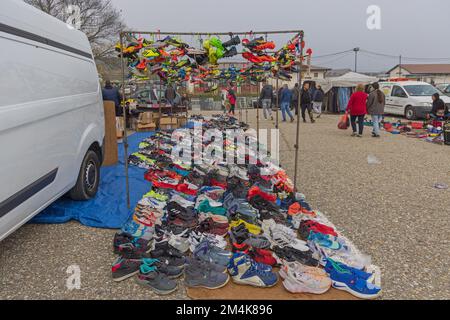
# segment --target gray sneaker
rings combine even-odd
[[[209,270],[219,273],[224,273],[228,272],[226,266],[224,266],[200,260],[196,258],[188,257],[186,260],[186,268],[187,266],[200,269]]]
[[[218,289],[224,287],[229,281],[229,275],[226,273],[221,273],[206,269],[199,268],[195,265],[190,265],[185,268],[185,282],[186,286],[191,287],[199,287],[209,289]]]
[[[206,262],[218,264],[222,266],[227,266],[231,257],[231,252],[223,250],[210,244],[208,241],[205,241],[199,244],[194,252],[194,256],[198,259]]]
[[[140,273],[137,279],[137,283],[144,286],[148,287],[156,293],[160,295],[167,295],[172,293],[177,290],[177,282],[168,278],[166,275],[157,271],[156,267],[153,267],[143,264],[140,269]]]

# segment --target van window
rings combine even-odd
[[[400,97],[404,98],[408,96],[407,95],[405,91],[399,86],[393,86],[392,93],[391,95],[395,97]]]
[[[408,93],[412,96],[431,96],[436,93],[440,92],[434,87],[430,85],[426,84],[422,85],[406,85],[405,88]]]

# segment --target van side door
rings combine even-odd
[[[408,96],[406,92],[402,87],[398,85],[394,85],[392,89],[391,95],[391,99],[392,113],[398,115],[404,115],[405,113],[405,108],[407,104],[407,102]]]

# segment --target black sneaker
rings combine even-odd
[[[114,252],[115,254],[119,254],[119,247],[122,245],[129,243],[133,243],[140,247],[146,248],[150,249],[150,241],[144,239],[138,238],[136,238],[131,235],[127,233],[116,233],[114,237],[113,244]]]
[[[179,267],[183,266],[185,262],[185,258],[183,254],[179,251],[169,245],[167,241],[159,244],[155,244],[155,249],[149,253],[152,259],[157,259],[166,264],[172,266]]]
[[[273,252],[277,255],[278,258],[285,260],[289,262],[298,262],[305,265],[313,267],[318,267],[319,265],[319,261],[313,257],[313,255],[312,251],[307,251],[305,252],[297,250],[293,248],[288,247],[282,248],[276,246],[273,248]]]
[[[146,258],[150,257],[148,253],[149,253],[149,248],[147,247],[140,246],[136,244],[131,243],[127,243],[125,244],[119,245],[117,248],[117,254],[127,259],[139,259]]]
[[[119,282],[127,279],[139,273],[140,267],[143,262],[139,259],[126,259],[120,256],[112,265],[112,269],[111,267],[113,281]]]
[[[238,55],[238,53],[237,48],[233,46],[232,48],[226,51],[225,52],[223,56],[223,58],[227,58],[232,57]]]
[[[228,41],[222,43],[222,45],[226,48],[228,47],[235,46],[239,45],[241,42],[241,41],[239,37],[240,36],[235,36],[233,37]]]
[[[175,266],[168,264],[164,263],[157,259],[144,259],[143,258],[142,263],[147,265],[156,267],[157,271],[167,276],[168,278],[173,279],[179,278],[183,273],[184,266]]]
[[[271,202],[266,200],[259,195],[255,195],[257,196],[252,197],[249,202],[255,208],[261,212],[263,210],[270,211],[268,212],[280,213],[280,211],[279,207],[275,204]]]

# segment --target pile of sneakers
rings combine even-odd
[[[378,297],[381,291],[379,270],[370,264],[370,259],[362,254],[318,211],[312,210],[302,194],[294,192],[293,184],[284,170],[256,154],[256,159],[247,156],[244,164],[239,165],[208,161],[186,165],[172,155],[172,148],[176,145],[169,133],[160,132],[141,142],[139,151],[129,157],[130,164],[146,168],[145,179],[149,181],[149,192],[139,201],[131,218],[114,237],[114,252],[119,256],[112,266],[112,276],[115,281],[122,281],[136,275],[136,281],[159,294],[170,294],[178,288],[177,279],[183,276],[185,285],[191,288],[219,289],[227,285],[230,280],[237,284],[264,288],[273,287],[281,280],[283,285],[289,292],[323,294],[333,287],[367,299]],[[207,119],[197,116],[202,122],[203,129],[217,128],[222,131],[239,128],[244,134],[248,126],[238,123],[235,118],[221,115]],[[229,141],[225,141],[223,148],[235,151],[237,158],[242,150]],[[202,153],[195,158],[205,158],[210,141],[198,146]]]

